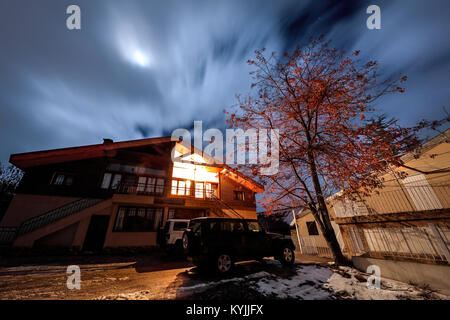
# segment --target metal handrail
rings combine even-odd
[[[0,227],[0,244],[7,244],[13,242],[17,233],[18,228],[16,227]]]
[[[65,205],[49,211],[45,213],[31,218],[23,222],[18,229],[17,235],[21,235],[30,232],[61,219],[104,201],[104,199],[83,198]]]
[[[214,201],[215,199],[215,203],[219,203],[220,205],[224,206],[234,214],[240,218],[243,219],[245,218],[243,217],[230,206],[220,199],[213,195],[212,198]],[[223,211],[221,208],[220,210],[223,212]]]

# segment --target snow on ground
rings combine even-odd
[[[262,271],[264,272],[260,272],[237,278],[238,277],[212,282],[208,282],[195,285],[186,287],[180,287],[179,286],[178,291],[188,291],[200,289],[205,289],[213,287],[221,284],[230,283],[234,283],[248,280],[258,278],[266,277],[270,275],[269,273]]]
[[[430,299],[450,299],[450,297],[432,291],[425,288],[420,288],[397,281],[382,278],[380,289],[372,288],[368,288],[365,279],[369,277],[352,268],[346,267],[340,267],[338,271],[330,268],[314,265],[301,265],[296,267],[296,275],[288,278],[282,278],[275,276],[269,276],[256,282],[256,289],[265,296],[276,298],[315,300],[320,299],[345,299],[368,300]]]
[[[315,300],[342,299],[371,300],[396,300],[411,299],[415,300],[432,299],[450,299],[450,297],[432,291],[427,288],[420,288],[397,281],[381,278],[381,289],[371,289],[367,287],[367,275],[349,267],[341,267],[337,268],[315,265],[297,265],[287,274],[277,274],[264,271],[254,273],[240,277],[236,277],[215,281],[202,282],[189,286],[181,286],[175,289],[181,297],[197,297],[209,297],[212,292],[216,298],[230,299],[234,289],[251,291],[256,293],[255,299],[292,299]],[[98,299],[129,299],[134,300],[153,299],[149,291],[139,291],[114,295],[98,297]],[[272,260],[265,261],[273,267],[280,262]]]
[[[338,273],[334,273],[325,285],[335,292],[340,293],[349,294],[349,297],[360,300],[395,300],[412,299],[416,300],[435,299],[439,299],[448,300],[450,297],[433,291],[428,288],[418,287],[394,280],[382,278],[380,289],[368,289],[366,281],[359,281],[355,276],[362,274],[353,268],[345,267],[339,268],[346,274],[352,276],[349,278],[343,277]]]

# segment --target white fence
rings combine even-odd
[[[374,252],[373,256],[381,255],[387,257],[397,257],[410,258],[414,260],[424,260],[450,263],[450,230],[447,226],[434,224],[428,226],[416,227],[410,227],[368,228],[362,229],[369,251],[369,255]],[[353,254],[358,255],[365,253],[364,245],[359,232],[355,227],[347,228],[353,251]]]
[[[358,256],[364,254],[375,257],[407,258],[424,262],[450,263],[450,228],[444,225],[431,224],[427,226],[416,227],[412,226],[408,227],[370,228],[363,228],[361,233],[356,226],[346,228],[351,247],[351,254]],[[299,236],[292,234],[298,252],[302,254],[313,255],[332,258],[332,253],[325,240],[322,236]],[[343,252],[349,251],[344,245],[338,234],[337,236]],[[363,242],[367,242],[368,250],[366,250]]]

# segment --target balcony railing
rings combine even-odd
[[[440,185],[405,186],[401,188],[391,189],[385,189],[373,192],[368,196],[355,195],[356,200],[337,199],[333,200],[332,205],[338,218],[383,214],[430,211],[450,208],[450,184],[443,184]]]
[[[151,195],[157,195],[161,196],[164,195],[166,187],[164,186],[154,186],[151,188],[147,185],[146,184],[134,183],[120,183],[114,191],[115,193],[126,194],[130,194]]]
[[[204,199],[209,200],[213,200],[217,197],[216,192],[214,189],[209,190],[205,188],[192,188],[184,189],[183,192],[179,192],[179,190],[171,186],[171,181],[167,182],[167,180],[164,186],[149,186],[148,184],[140,183],[120,183],[114,191],[115,193],[124,194],[132,194],[154,196],[162,196],[167,195],[168,197],[183,198],[191,198],[200,200]]]

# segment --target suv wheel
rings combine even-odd
[[[182,249],[185,254],[188,254],[189,250],[189,238],[187,233],[184,233],[182,239]]]
[[[287,246],[283,246],[279,254],[279,261],[284,265],[291,265],[293,264],[295,260],[295,256],[294,252],[291,248]]]
[[[228,273],[231,269],[233,264],[231,257],[229,254],[221,254],[217,257],[216,262],[216,266],[217,270],[220,274],[224,274]]]

